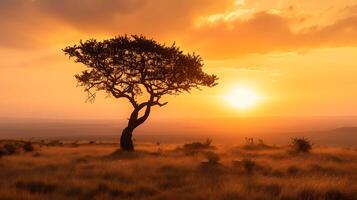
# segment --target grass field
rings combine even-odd
[[[49,145],[33,144],[34,149],[23,151],[16,150],[12,155],[3,155],[0,159],[0,199],[148,199],[159,200],[170,199],[213,200],[220,199],[227,200],[244,199],[248,200],[269,199],[292,200],[357,200],[357,149],[349,148],[334,148],[314,146],[311,153],[290,153],[289,146],[281,147],[262,145],[233,146],[229,147],[217,144],[213,146],[181,145],[170,145],[143,143],[136,145],[136,152],[131,153],[116,151],[118,145],[113,143],[85,142],[60,144],[55,142]]]

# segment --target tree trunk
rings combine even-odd
[[[134,147],[132,139],[132,135],[133,129],[129,127],[127,127],[123,130],[120,141],[120,146],[122,150],[127,151],[134,151]]]
[[[134,151],[134,147],[132,139],[132,134],[135,128],[139,126],[143,123],[145,122],[149,115],[150,114],[151,106],[146,104],[143,104],[143,106],[138,106],[140,107],[135,108],[130,117],[128,124],[128,126],[123,130],[120,141],[120,146],[122,150],[127,151]],[[146,107],[144,115],[138,118],[139,111],[143,108],[144,108]]]

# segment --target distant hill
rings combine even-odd
[[[284,143],[288,142],[289,139],[293,137],[305,137],[311,140],[314,144],[318,145],[341,146],[357,147],[357,127],[338,127],[340,128],[335,128],[330,130],[318,131],[307,131],[295,132],[291,132],[276,134],[272,137],[274,137],[278,143]]]
[[[357,147],[357,126],[344,126],[344,124],[349,124],[353,125],[357,122],[356,118],[348,120],[344,119],[340,121],[344,123],[330,122],[326,120],[320,121],[303,120],[296,122],[292,118],[275,119],[232,119],[208,120],[206,119],[165,121],[151,120],[135,131],[134,137],[139,141],[178,143],[195,140],[204,140],[211,137],[216,142],[225,142],[233,144],[240,144],[244,143],[246,137],[252,137],[256,139],[263,139],[266,143],[275,144],[287,144],[292,137],[308,137],[314,144],[319,145],[348,146]],[[36,138],[46,139],[44,138],[67,139],[114,139],[118,140],[122,130],[126,124],[126,120],[109,120],[105,121],[95,120],[9,120],[2,120],[0,123],[0,139]]]
[[[330,131],[331,132],[336,132],[351,133],[355,133],[356,135],[357,131],[357,127],[339,127],[341,128],[337,128]]]
[[[319,141],[324,144],[335,145],[344,145],[357,147],[357,127],[341,127],[339,128],[338,128],[326,131],[315,133],[317,134],[312,134],[311,138],[317,141]]]

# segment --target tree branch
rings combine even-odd
[[[149,105],[147,105],[146,108],[145,112],[143,116],[137,119],[135,126],[137,127],[139,126],[146,121],[149,116],[151,110],[151,106]]]

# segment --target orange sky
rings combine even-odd
[[[220,77],[218,86],[178,96],[167,97],[169,104],[162,108],[155,108],[151,118],[171,118],[253,116],[306,116],[357,115],[357,77],[357,4],[355,0],[317,0],[313,1],[289,0],[126,0],[61,0],[0,0],[0,117],[8,117],[98,119],[126,118],[130,112],[128,103],[124,100],[118,101],[101,94],[94,104],[85,103],[86,95],[81,88],[77,88],[73,75],[81,70],[82,66],[64,56],[61,49],[68,45],[76,44],[80,39],[113,37],[118,34],[143,34],[163,42],[170,43],[174,41],[186,51],[201,54],[205,61],[205,71],[216,74]],[[245,110],[234,109],[224,98],[230,91],[240,87],[249,88],[259,95],[260,101],[256,106]]]

